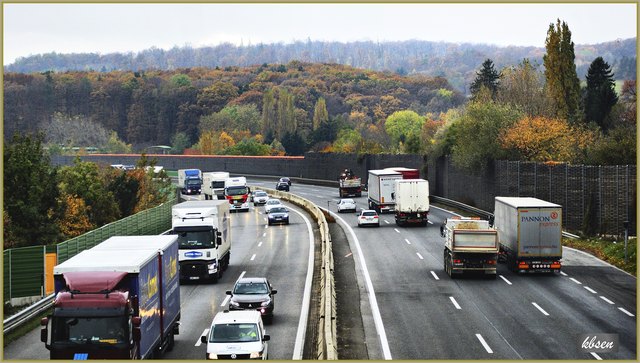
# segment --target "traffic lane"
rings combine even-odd
[[[517,312],[505,308],[499,309],[493,314],[488,314],[491,320],[505,323],[496,325],[501,333],[504,329],[507,334],[503,334],[519,353],[529,359],[576,359],[589,358],[589,355],[576,351],[574,342],[575,328],[581,327],[585,332],[605,332],[620,331],[631,344],[627,344],[627,350],[635,350],[635,320],[623,320],[624,314],[609,308],[601,300],[595,305],[584,304],[583,295],[588,291],[576,287],[575,278],[557,278],[562,276],[534,275],[527,274],[521,275],[508,271],[506,266],[499,264],[498,271],[501,276],[498,281],[488,284],[472,277],[456,280],[469,301],[483,307],[480,311],[495,309],[495,301],[500,301],[500,306],[525,306],[524,311]],[[433,272],[450,279],[443,271],[443,238],[430,238],[420,239],[415,236],[412,244],[428,263],[436,262]],[[542,325],[540,311],[533,303],[545,310],[565,308],[558,315],[564,323],[558,326],[558,319],[551,319],[549,324]],[[626,290],[633,290],[632,278],[625,278],[624,274],[612,268],[607,268],[608,273],[616,277],[603,278],[619,285],[620,280],[626,280]],[[585,317],[594,317],[597,322],[602,315],[607,317],[603,322],[616,322],[623,325],[621,330],[607,324],[596,324]],[[635,304],[635,292],[631,292],[624,296]],[[539,338],[540,333],[545,339],[532,346],[531,341]],[[515,319],[509,319],[508,314],[515,314]],[[592,267],[584,268],[598,274]],[[529,300],[522,300],[522,296],[527,296]],[[625,353],[621,351],[621,356],[625,358]],[[619,295],[619,289],[613,288]],[[535,322],[529,326],[528,321]],[[571,254],[576,252],[566,251]]]
[[[177,341],[175,350],[164,355],[164,359],[203,359],[206,352],[206,345],[200,342],[200,336],[208,331],[211,320],[216,313],[228,309],[228,297],[224,292],[231,290],[236,280],[241,276],[266,276],[278,292],[275,296],[275,306],[273,323],[265,325],[267,332],[271,337],[269,344],[269,359],[291,359],[296,341],[288,338],[295,337],[299,321],[308,259],[308,229],[303,219],[296,213],[290,213],[290,225],[280,225],[268,226],[262,207],[251,207],[249,212],[232,213],[232,245],[230,266],[218,284],[199,286],[200,292],[194,300],[182,302],[191,306],[188,311],[195,311],[190,317],[189,323],[194,327],[185,334],[181,332],[180,345]],[[183,322],[182,329],[187,324]]]
[[[483,343],[487,339],[495,339],[496,332],[484,329],[486,320],[470,308],[459,309],[455,298],[459,293],[458,288],[449,281],[443,279],[435,280],[429,272],[435,268],[435,261],[429,265],[422,259],[415,252],[391,226],[376,228],[363,228],[358,231],[358,238],[366,258],[393,359],[518,359],[517,355],[506,346],[500,346],[487,348]]]

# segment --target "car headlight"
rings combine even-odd
[[[216,360],[218,359],[217,354],[213,353],[210,353],[207,355],[207,359]]]
[[[230,300],[230,305],[232,305],[236,307],[239,307],[240,305],[239,303],[233,300]]]
[[[264,307],[268,306],[271,302],[271,300],[267,300],[261,303],[262,308],[263,307]]]
[[[250,353],[250,359],[258,359],[262,357],[263,352],[254,352]]]

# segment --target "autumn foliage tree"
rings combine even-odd
[[[595,136],[593,132],[572,126],[567,121],[558,118],[534,117],[527,116],[519,120],[512,126],[504,130],[500,136],[500,144],[512,158],[519,160],[543,162],[553,161],[570,163],[581,161],[590,142],[594,140]]]

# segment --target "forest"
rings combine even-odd
[[[528,59],[534,64],[541,64],[545,49],[540,47],[494,46],[488,38],[486,44],[454,43],[413,40],[389,42],[360,41],[347,43],[314,41],[309,40],[290,43],[233,45],[229,43],[206,47],[176,46],[168,50],[152,48],[135,53],[113,53],[103,54],[93,53],[71,54],[51,53],[34,55],[17,59],[14,63],[4,67],[5,72],[34,73],[49,71],[61,72],[94,70],[103,72],[118,71],[173,70],[188,68],[243,67],[264,64],[286,64],[295,60],[306,63],[331,63],[348,65],[357,68],[392,72],[401,75],[420,74],[433,77],[437,76],[446,78],[454,89],[465,94],[469,94],[468,86],[473,80],[477,66],[487,58],[492,59],[498,68],[516,65],[524,59]],[[578,76],[583,79],[592,60],[600,56],[610,64],[616,80],[635,79],[636,69],[636,37],[596,44],[575,45],[575,63]]]

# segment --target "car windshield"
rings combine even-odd
[[[262,197],[267,196],[267,193],[265,192],[256,192],[255,191],[254,196],[258,197]]]
[[[244,342],[248,342],[259,341],[258,330],[257,324],[253,323],[234,323],[232,324],[217,324],[212,327],[209,339],[210,343]]]
[[[352,204],[355,202],[351,199],[345,199],[341,201],[343,202],[341,203],[346,204]]]
[[[242,295],[247,294],[268,294],[268,288],[266,283],[238,283],[235,287],[233,293]]]
[[[283,207],[273,207],[275,208],[271,208],[269,213],[286,213],[287,211],[287,209]]]
[[[278,205],[282,203],[278,200],[273,199],[266,202],[268,203],[266,204],[271,205]]]

